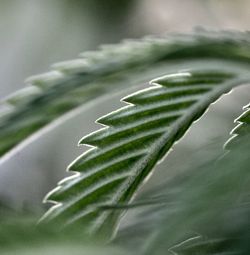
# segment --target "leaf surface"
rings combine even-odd
[[[149,88],[139,91],[121,100],[128,105],[97,120],[97,122],[105,127],[85,137],[79,143],[93,147],[70,165],[69,170],[76,172],[74,176],[67,178],[60,182],[58,187],[47,195],[46,201],[57,203],[43,216],[43,221],[62,221],[64,225],[71,225],[80,224],[85,232],[91,234],[112,232],[115,228],[122,212],[106,211],[101,210],[103,206],[127,203],[132,199],[137,189],[149,175],[155,165],[171,149],[172,145],[182,137],[192,123],[202,116],[210,104],[216,101],[219,97],[228,92],[234,87],[247,82],[249,79],[247,70],[227,67],[223,65],[216,70],[210,67],[204,70],[202,66],[193,70],[161,77],[152,81]]]
[[[157,194],[168,198],[164,204],[144,211],[144,215],[141,216],[138,224],[131,227],[130,231],[137,229],[139,230],[138,236],[143,233],[147,232],[150,233],[146,242],[149,245],[143,250],[143,254],[166,254],[167,249],[169,254],[179,255],[200,254],[208,255],[241,254],[249,254],[249,241],[250,233],[248,224],[250,212],[249,201],[249,186],[250,180],[249,167],[250,133],[247,128],[250,124],[249,119],[249,104],[245,109],[244,113],[237,119],[238,125],[232,132],[232,137],[227,143],[225,147],[227,151],[222,157],[198,168],[187,171],[184,176],[176,178],[167,182],[161,187],[157,187]],[[156,196],[155,191],[151,191],[151,195]],[[150,227],[146,232],[145,226]]]
[[[210,59],[225,59],[245,63],[249,63],[250,55],[250,37],[248,33],[219,32],[219,33],[201,31],[196,33],[188,35],[175,35],[159,38],[155,38],[149,37],[142,40],[128,40],[123,42],[119,45],[113,45],[103,46],[98,52],[87,52],[81,55],[80,59],[54,65],[53,71],[43,75],[37,76],[27,80],[27,84],[32,84],[25,89],[15,93],[2,102],[0,109],[0,156],[3,156],[17,145],[21,143],[20,147],[25,144],[24,140],[73,109],[108,92],[123,88],[143,83],[153,78],[167,73],[167,70],[173,70],[177,64],[180,68],[184,61],[192,59],[196,60],[205,58]]]

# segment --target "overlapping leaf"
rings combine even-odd
[[[182,60],[179,64],[188,59],[216,58],[232,60],[240,62],[249,63],[250,55],[250,37],[248,33],[239,33],[227,32],[213,33],[201,31],[191,35],[176,35],[160,38],[146,38],[142,40],[128,41],[122,43],[116,46],[103,46],[100,51],[83,53],[79,59],[55,65],[55,71],[28,80],[32,85],[23,90],[16,93],[4,101],[0,109],[0,156],[5,154],[26,138],[64,114],[88,101],[103,94],[107,91],[122,87],[126,88],[132,85],[147,81],[158,75],[162,75],[167,72],[168,67],[171,70],[174,65],[178,64],[178,60]],[[163,66],[167,63],[171,63],[171,66]]]
[[[94,147],[77,159],[69,168],[77,174],[60,182],[58,187],[49,194],[46,199],[56,203],[48,212],[42,220],[47,221],[62,221],[64,225],[80,224],[85,232],[93,234],[108,231],[112,232],[118,221],[121,213],[100,210],[102,206],[129,202],[140,185],[151,172],[156,163],[167,153],[174,143],[182,137],[190,125],[202,115],[209,105],[219,98],[223,94],[229,92],[232,88],[249,80],[246,69],[225,69],[221,67],[222,71],[211,69],[205,69],[201,67],[196,70],[166,76],[152,81],[149,88],[138,92],[123,99],[128,105],[99,119],[96,121],[106,127],[83,138],[80,143]]]
[[[250,230],[248,225],[250,212],[249,201],[250,194],[249,185],[250,180],[249,165],[250,134],[249,129],[250,124],[249,117],[250,117],[249,106],[245,106],[245,112],[236,120],[240,124],[232,131],[233,135],[227,144],[226,148],[231,150],[218,160],[203,165],[196,169],[189,169],[184,176],[179,176],[150,192],[151,196],[161,196],[167,198],[158,205],[144,211],[136,224],[128,228],[127,232],[138,230],[137,236],[145,235],[143,241],[149,244],[143,250],[142,254],[153,254],[196,255],[200,254],[209,255],[245,254],[249,254],[249,244]],[[134,245],[135,240],[130,240],[126,233],[124,241],[128,238],[129,246]],[[141,246],[137,244],[134,246]]]
[[[238,146],[236,145],[239,144],[240,144],[243,139],[250,134],[250,104],[244,107],[245,111],[244,112],[236,121],[238,124],[232,131],[232,136],[228,141],[225,146],[226,149],[229,150],[233,149]],[[249,143],[250,145],[250,140]]]
[[[17,214],[12,216],[8,215],[1,218],[0,239],[0,251],[1,255],[17,255],[15,254],[24,255],[45,255],[67,254],[82,255],[122,255],[129,254],[122,249],[113,245],[109,245],[105,244],[98,239],[92,240],[82,237],[80,229],[76,228],[66,232],[58,232],[58,228],[52,224],[44,226],[37,226],[36,223],[35,217],[31,216]]]
[[[247,105],[243,114],[237,119],[238,125],[233,129],[231,137],[226,144],[225,149],[230,151],[218,162],[226,166],[220,169],[218,166],[214,165],[215,170],[225,171],[224,180],[217,182],[221,185],[222,194],[224,199],[223,203],[227,204],[222,211],[219,204],[218,208],[214,207],[212,211],[217,212],[217,217],[223,215],[224,221],[228,216],[228,221],[223,222],[215,227],[209,237],[203,238],[201,236],[197,238],[191,239],[178,245],[173,248],[173,254],[183,255],[196,254],[212,255],[229,254],[249,254],[250,250],[248,244],[250,236],[250,230],[248,225],[250,213],[249,200],[250,189],[249,188],[249,181],[250,177],[248,163],[250,156],[250,112],[249,105]],[[204,221],[210,223],[215,220],[208,214]],[[207,205],[212,203],[212,201],[207,199],[205,202]],[[230,186],[226,181],[231,179],[233,181]],[[226,168],[231,168],[231,170],[227,172]],[[229,164],[225,164],[226,161],[230,162]],[[195,217],[199,217],[199,215],[194,215]],[[237,161],[234,165],[233,161]],[[230,218],[232,218],[232,222],[230,222]],[[240,217],[241,221],[237,221]],[[219,198],[221,195],[217,194]],[[218,176],[219,181],[220,181],[220,177]]]

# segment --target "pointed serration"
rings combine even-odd
[[[148,55],[149,51],[153,48],[153,43],[143,42],[140,40],[136,40],[132,39],[134,40],[125,40],[121,42],[121,44],[112,46],[108,45],[101,46],[99,52],[85,52],[80,54],[80,57],[85,58],[86,58],[97,65],[96,67],[97,69],[102,67],[109,64],[112,65],[116,65],[116,64],[120,65],[126,63],[128,63],[125,65],[129,65],[130,62],[137,62],[144,59]]]
[[[244,111],[245,110],[241,116],[235,121],[239,122],[239,125],[238,125],[233,129],[231,133],[233,134],[240,135],[246,135],[250,133],[250,110],[249,105],[248,105],[244,107]]]
[[[1,105],[0,103],[0,117],[1,119],[8,118],[9,115],[15,111],[15,109],[12,105],[8,104],[5,104]],[[0,127],[1,125],[3,123],[0,123]]]
[[[76,179],[64,184],[63,186],[58,186],[60,188],[51,193],[45,198],[51,201],[58,201],[58,202],[62,201],[68,197],[75,194],[79,190],[90,188],[94,182],[96,186],[100,182],[102,182],[105,176],[112,175],[120,175],[125,173],[130,174],[133,167],[145,154],[141,153],[137,155],[130,155],[127,157],[121,158],[113,162],[108,165],[104,165],[99,167],[88,173],[84,173],[80,178],[74,178]]]
[[[69,170],[73,171],[84,172],[90,170],[97,165],[102,165],[107,163],[107,164],[111,161],[117,158],[125,156],[124,155],[132,153],[137,154],[137,153],[142,154],[147,150],[147,146],[161,136],[162,132],[157,132],[152,134],[147,134],[143,136],[134,136],[129,139],[125,139],[120,141],[115,141],[111,144],[102,144],[102,147],[98,148],[91,149],[84,154],[80,157],[71,165],[70,164]],[[141,144],[141,148],[136,148],[138,147],[134,146],[139,144]],[[109,142],[108,138],[106,141]]]
[[[229,151],[233,150],[242,144],[243,138],[244,140],[244,135],[241,134],[237,135],[237,133],[234,137],[233,135],[230,140],[228,140],[224,147],[225,149]]]
[[[248,135],[250,132],[250,123],[240,123],[232,132],[233,134],[240,135]]]
[[[104,180],[102,182],[85,189],[84,192],[78,194],[78,196],[74,196],[73,199],[65,201],[65,207],[63,211],[59,210],[55,212],[55,216],[58,216],[59,212],[62,217],[69,218],[64,223],[65,227],[69,222],[72,222],[78,220],[92,212],[96,211],[98,204],[102,205],[106,203],[112,203],[112,194],[118,190],[124,183],[128,177],[126,173],[125,175],[116,176],[112,178]],[[80,205],[83,210],[79,211],[74,205],[76,202]],[[92,204],[92,207],[89,207],[89,204]]]
[[[23,105],[29,102],[35,97],[39,95],[41,95],[42,91],[41,89],[35,86],[29,86],[25,88],[20,90],[17,92],[12,94],[4,100],[10,104],[14,106],[18,106]]]
[[[143,92],[144,93],[135,93],[123,98],[122,101],[132,104],[141,105],[146,105],[150,103],[159,102],[164,101],[168,99],[172,99],[201,94],[209,91],[213,87],[210,85],[202,85],[202,87],[199,85],[194,85],[186,87],[182,86],[168,88],[166,91],[165,87],[161,87],[157,86],[151,87]]]
[[[226,143],[224,147],[227,150],[232,150],[239,144],[241,144],[242,140],[248,135],[249,137],[250,131],[250,104],[242,108],[245,110],[240,117],[236,119],[236,121],[238,124],[231,132],[232,136]],[[249,143],[250,145],[250,140]]]
[[[244,109],[250,109],[250,103],[243,108]],[[249,33],[250,33],[250,32],[249,31]]]
[[[216,85],[228,79],[231,79],[235,76],[231,74],[223,72],[222,73],[215,71],[213,71],[209,77],[206,73],[199,72],[195,73],[194,72],[191,76],[188,72],[185,72],[173,75],[168,75],[160,79],[156,79],[151,82],[154,84],[159,84],[163,86],[169,87],[169,88],[177,86],[183,86],[192,85],[190,86],[201,84],[205,85],[212,84]]]
[[[144,125],[147,121],[149,123],[153,122],[157,122],[158,119],[164,119],[171,121],[182,114],[183,114],[183,111],[196,102],[198,97],[193,97],[186,101],[182,100],[182,102],[177,100],[172,102],[166,103],[166,105],[162,104],[155,105],[153,104],[149,105],[143,109],[139,107],[127,107],[120,110],[122,111],[117,112],[113,115],[109,115],[98,119],[97,123],[103,124],[109,126],[116,127],[132,123],[130,127]]]
[[[76,74],[87,73],[91,72],[93,68],[90,62],[86,59],[77,59],[75,60],[66,61],[58,63],[57,63],[53,65],[52,66],[53,69],[57,70],[66,74]]]
[[[249,62],[250,56],[249,45],[249,33],[236,33],[203,31],[198,33],[192,33],[187,35],[173,34],[157,38],[149,37],[138,40],[128,40],[117,45],[100,47],[102,48],[94,52],[89,52],[82,54],[84,59],[80,59],[57,65],[58,71],[54,71],[44,75],[32,77],[27,82],[42,89],[42,93],[36,96],[24,97],[17,106],[23,105],[20,107],[16,107],[9,117],[6,116],[0,120],[2,126],[5,130],[1,130],[2,136],[0,140],[2,142],[0,156],[2,156],[19,144],[25,139],[43,127],[69,111],[96,97],[107,91],[123,85],[124,76],[129,77],[131,73],[136,77],[138,84],[147,81],[141,71],[146,69],[150,71],[165,64],[170,64],[174,60],[190,60],[192,65],[193,61],[206,59],[235,61],[236,65],[240,62],[244,64]],[[20,125],[23,129],[24,125],[19,124],[21,119],[29,118],[30,114],[38,115],[42,116],[37,124],[32,123],[32,127],[25,126],[26,130],[15,128]],[[97,81],[97,86],[90,89],[90,85],[93,81]],[[77,89],[83,88],[81,93],[82,97],[78,94],[76,99]],[[9,139],[11,144],[7,145],[3,140]],[[111,82],[103,83],[103,80],[107,80]],[[85,65],[86,61],[92,66]],[[14,104],[14,97],[10,103]],[[44,110],[38,112],[39,108]],[[216,65],[216,70],[220,67]],[[134,85],[131,82],[129,86]]]
[[[44,219],[62,220],[67,224],[85,223],[85,227],[95,232],[103,228],[107,219],[112,216],[112,212],[102,211],[99,206],[128,202],[133,193],[150,172],[152,168],[166,153],[177,140],[182,137],[193,121],[200,117],[211,103],[233,86],[231,81],[227,83],[228,77],[235,77],[226,73],[219,73],[210,70],[184,73],[162,77],[151,82],[151,87],[127,97],[121,100],[128,105],[101,118],[96,122],[107,126],[83,138],[80,143],[93,147],[79,157],[69,166],[68,170],[78,173],[59,183],[57,188],[45,198],[58,204],[48,212]],[[220,90],[215,86],[221,86]]]
[[[61,83],[68,78],[61,72],[57,71],[52,71],[50,72],[39,75],[32,76],[25,81],[27,84],[31,84],[36,86],[42,89],[46,89],[52,87]]]
[[[152,97],[151,104],[147,104],[143,107],[138,107],[135,105],[128,105],[97,120],[97,123],[108,126],[117,127],[125,124],[129,127],[119,129],[114,131],[110,127],[109,129],[105,128],[83,138],[80,142],[80,144],[86,144],[94,146],[103,146],[105,143],[121,139],[125,136],[125,137],[130,133],[143,133],[150,132],[154,127],[159,133],[159,124],[163,124],[162,119],[168,125],[173,121],[183,114],[183,109],[186,108],[196,102],[199,98],[200,94],[208,91],[208,88],[202,89],[198,88],[188,88],[186,94],[193,95],[191,96],[184,97],[180,90],[172,89],[168,89],[164,87],[158,86],[153,88],[155,93],[147,95],[146,100],[142,97],[151,90],[146,90],[140,93],[136,93],[121,100],[126,103],[132,98],[136,100],[136,98],[143,98],[141,102],[145,101],[149,102]],[[131,127],[127,125],[132,122],[134,123]],[[153,126],[148,125],[152,121]],[[162,129],[166,129],[165,125]],[[147,129],[143,128],[145,125]],[[167,102],[163,104],[165,100]],[[147,128],[151,126],[151,129]],[[172,99],[168,101],[167,99]],[[154,115],[157,117],[152,117]]]
[[[105,55],[104,56],[104,51],[86,51],[81,53],[80,52],[79,57],[83,59],[88,59],[86,60],[93,62],[91,61],[95,62],[99,60],[102,60],[103,59]]]
[[[244,108],[247,110],[236,120],[239,122],[246,123],[250,124],[250,109],[248,108]]]
[[[203,236],[198,236],[193,238],[192,238],[185,241],[175,246],[174,246],[170,249],[173,254],[180,255],[192,255],[197,254],[195,255],[201,254],[206,255],[210,254],[211,255],[238,255],[242,254],[241,252],[233,251],[232,252],[229,248],[229,251],[224,251],[226,250],[222,247],[230,247],[230,243],[233,241],[229,238],[211,238],[207,239],[202,237]],[[215,251],[219,250],[221,251],[223,249],[223,252],[216,253],[218,252]]]
[[[152,131],[154,129],[159,132],[164,132],[165,128],[169,125],[184,113],[183,111],[193,104],[199,99],[201,95],[211,90],[212,88],[210,84],[204,87],[197,85],[187,86],[190,85],[186,82],[186,87],[169,88],[166,86],[162,86],[163,83],[172,84],[171,82],[178,82],[183,83],[183,79],[191,78],[189,73],[181,73],[176,75],[170,75],[151,81],[154,86],[139,93],[135,93],[122,99],[123,102],[136,104],[138,100],[141,105],[128,105],[103,117],[99,118],[96,122],[103,125],[109,126],[114,128],[104,128],[85,137],[80,142],[80,144],[85,144],[93,146],[98,146],[102,147],[109,143],[113,144],[114,141],[118,141],[128,136],[129,133],[133,134],[142,135]],[[228,75],[215,73],[215,78],[219,77],[219,79],[232,77]],[[194,75],[204,79],[205,75],[206,74],[198,73]],[[196,78],[192,76],[192,81]],[[165,125],[163,125],[163,120],[165,121]],[[180,92],[184,90],[184,94]],[[163,127],[159,130],[159,126]],[[120,126],[124,127],[119,129]],[[148,103],[144,103],[145,100]]]
[[[107,130],[107,132],[101,130],[100,132],[96,132],[87,136],[82,139],[80,143],[89,145],[93,146],[97,146],[103,149],[107,146],[114,146],[116,143],[117,145],[122,144],[123,140],[124,140],[131,143],[135,138],[138,143],[142,138],[141,142],[143,142],[144,138],[149,139],[152,137],[150,136],[155,136],[154,138],[163,134],[167,126],[169,126],[171,122],[172,122],[178,118],[177,116],[173,116],[172,118],[166,118],[159,121],[155,121],[149,124],[151,124],[152,125],[144,124],[137,127],[124,129],[119,131],[120,130]],[[129,139],[127,138],[129,134],[135,134],[133,138]],[[154,131],[154,134],[151,134],[152,131]]]

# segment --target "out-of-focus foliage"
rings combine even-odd
[[[30,214],[26,214],[26,215],[15,212],[11,212],[6,210],[1,216],[0,227],[0,253],[5,255],[24,254],[22,255],[33,254],[47,254],[51,255],[60,254],[66,254],[79,255],[77,254],[95,255],[100,254],[123,255],[127,254],[123,249],[113,245],[104,244],[102,240],[99,239],[91,240],[86,236],[82,236],[79,226],[66,231],[63,231],[53,224],[47,225],[37,225],[37,218]]]
[[[232,131],[233,136],[225,146],[227,152],[219,159],[207,160],[217,154],[215,149],[209,156],[204,152],[195,152],[194,142],[208,141],[206,133],[220,134],[227,129],[224,119],[231,123],[236,99],[223,107],[231,114],[230,119],[215,108],[217,120],[203,125],[198,132],[190,136],[188,147],[193,149],[195,155],[189,156],[185,147],[178,150],[183,141],[174,148],[181,153],[174,159],[180,163],[171,165],[171,159],[160,165],[162,172],[157,178],[162,182],[150,190],[151,182],[143,187],[149,190],[132,203],[128,203],[158,161],[186,131],[189,126],[220,96],[241,83],[249,83],[249,33],[232,32],[210,33],[201,30],[194,35],[148,38],[141,40],[129,40],[119,45],[104,45],[99,51],[86,53],[76,60],[56,65],[50,73],[28,81],[28,87],[8,97],[0,106],[0,155],[6,154],[1,160],[0,217],[0,254],[142,254],[215,255],[249,254],[249,179],[248,175],[249,147],[249,105],[239,119],[241,123]],[[46,0],[4,1],[0,2],[0,74],[1,78],[0,95],[5,95],[19,88],[23,78],[37,72],[47,70],[48,63],[66,59],[85,49],[91,50],[103,43],[115,43],[122,38],[168,31],[189,31],[193,25],[205,25],[216,28],[248,28],[248,1],[202,0],[179,1],[173,0],[122,1],[109,0],[105,1],[93,0],[80,1],[58,0]],[[105,125],[104,129],[84,138],[81,143],[97,146],[76,160],[70,169],[81,173],[66,180],[48,197],[58,203],[48,215],[49,224],[35,224],[42,213],[42,206],[32,208],[36,197],[41,197],[56,183],[58,171],[74,153],[71,144],[89,129],[87,121],[93,117],[90,110],[84,117],[79,109],[66,116],[68,112],[103,95],[110,99],[113,92],[139,85],[144,86],[150,79],[181,70],[180,74],[160,80],[162,84],[138,92],[125,99],[130,105],[99,119],[99,123]],[[242,87],[240,101],[249,100],[249,88]],[[113,244],[103,244],[103,240],[109,239],[112,232],[119,233]],[[34,152],[37,147],[38,160],[32,166],[29,162]],[[120,217],[128,210],[128,217],[124,218],[121,228],[114,228],[120,221]],[[101,107],[96,107],[98,116],[106,112],[106,106],[100,103]],[[71,116],[67,135],[61,128]],[[30,147],[31,153],[23,153],[30,141],[35,141]],[[12,205],[20,208],[21,214],[13,211]],[[48,146],[43,145],[46,135],[50,141]],[[109,103],[111,111],[118,106]],[[54,122],[41,132],[35,132]],[[97,234],[89,239],[89,232]],[[27,175],[26,167],[33,170]],[[61,115],[65,117],[54,123]],[[34,140],[42,135],[40,142]],[[192,77],[182,76],[183,72]],[[198,167],[198,162],[205,162]],[[65,154],[61,153],[65,146]]]
[[[118,234],[117,243],[127,243],[127,247],[133,250],[137,247],[143,251],[142,254],[176,254],[180,255],[217,254],[250,254],[248,242],[250,236],[249,219],[250,215],[249,196],[249,183],[250,179],[249,170],[249,163],[250,135],[245,135],[233,150],[226,154],[221,159],[212,161],[195,169],[189,169],[184,175],[178,176],[168,181],[162,185],[147,193],[143,200],[143,209],[137,209],[140,212],[136,218],[135,223],[126,228]],[[135,208],[139,208],[140,199],[134,205]]]
[[[82,241],[88,236],[83,236],[78,224],[73,228],[62,231],[57,224],[35,226],[34,220],[22,216],[18,219],[8,218],[3,213],[0,232],[1,254],[27,254],[67,254],[122,254],[140,254],[144,255],[151,254],[200,255],[249,254],[249,246],[248,241],[250,237],[249,220],[250,209],[249,204],[249,184],[250,180],[249,169],[249,159],[250,139],[249,132],[243,132],[238,130],[249,130],[250,120],[248,106],[245,111],[238,119],[239,123],[234,132],[239,134],[231,139],[230,151],[226,151],[222,156],[196,168],[188,169],[184,174],[178,175],[159,186],[155,187],[131,205],[119,204],[101,209],[107,211],[135,210],[138,214],[125,229],[118,231],[118,237],[114,240],[112,245],[106,246],[99,240],[95,239]]]
[[[106,91],[113,90],[117,88],[140,84],[150,78],[165,74],[167,68],[164,64],[173,68],[171,64],[177,65],[176,60],[186,60],[201,59],[206,57],[209,59],[222,59],[245,63],[249,62],[249,44],[250,37],[248,33],[241,33],[225,32],[221,34],[209,32],[202,31],[189,35],[176,35],[164,38],[146,38],[140,41],[128,41],[116,46],[103,46],[100,52],[91,52],[83,53],[79,59],[55,65],[54,71],[28,80],[33,85],[10,96],[0,109],[0,156],[6,153],[29,136],[43,127],[69,111],[90,100],[104,94]],[[192,68],[191,62],[184,64],[185,68]]]

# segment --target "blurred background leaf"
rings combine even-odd
[[[82,51],[95,49],[99,45],[105,43],[115,43],[124,38],[135,38],[150,34],[157,34],[175,31],[182,32],[191,31],[194,26],[203,26],[213,29],[234,29],[245,30],[250,28],[250,2],[246,0],[192,0],[188,1],[176,0],[123,0],[119,1],[111,0],[104,1],[96,0],[71,1],[67,0],[15,0],[11,1],[4,0],[0,1],[0,82],[0,98],[4,98],[9,94],[24,86],[23,80],[31,75],[48,71],[50,64],[56,62],[74,58]],[[84,134],[99,128],[93,121],[99,117],[121,106],[119,100],[124,94],[120,94],[110,99],[103,99],[96,108],[86,107],[73,118],[70,123],[65,123],[59,128],[50,132],[34,143],[28,146],[9,161],[0,166],[0,199],[4,207],[20,211],[41,213],[45,209],[41,202],[45,194],[61,179],[66,175],[65,170],[69,162],[81,153],[84,149],[75,147],[78,141]],[[158,167],[149,183],[141,192],[146,191],[152,187],[193,166],[193,161],[203,162],[204,158],[208,160],[214,157],[221,151],[221,147],[233,125],[232,120],[240,114],[242,105],[249,103],[249,86],[240,88],[213,105],[205,116],[193,126],[181,142],[174,147],[174,151],[168,156],[168,161]]]
[[[210,254],[245,254],[249,254],[249,246],[247,243],[250,234],[249,221],[250,214],[249,191],[249,183],[250,179],[249,170],[249,153],[250,143],[245,141],[250,141],[250,135],[245,135],[230,152],[225,154],[221,159],[214,159],[197,167],[192,167],[186,170],[185,174],[178,175],[173,178],[166,181],[161,185],[157,185],[135,201],[135,205],[143,201],[143,206],[130,209],[138,216],[131,219],[118,234],[117,242],[126,246],[133,250],[137,247],[142,250],[143,254]],[[155,201],[155,205],[152,205],[152,201]]]

